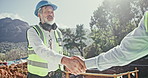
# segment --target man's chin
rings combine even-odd
[[[49,21],[45,23],[52,25],[53,23],[54,25],[54,21]]]

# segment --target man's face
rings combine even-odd
[[[50,24],[54,19],[54,12],[52,7],[50,6],[45,6],[43,7],[42,8],[42,13],[39,13],[39,18],[40,18],[42,23],[49,23]]]

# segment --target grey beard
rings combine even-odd
[[[47,24],[53,25],[55,22],[53,18],[53,21],[46,21]]]
[[[45,17],[44,19],[41,13],[41,20],[44,24],[45,23],[52,25],[55,23],[55,19],[54,17],[52,21],[48,21]]]

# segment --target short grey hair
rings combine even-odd
[[[42,14],[42,8],[39,8],[38,13],[41,14]],[[41,19],[40,17],[40,21],[41,23]]]
[[[38,13],[42,14],[42,8],[39,8]]]

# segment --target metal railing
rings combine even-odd
[[[138,74],[139,70],[138,71],[136,67],[134,71],[130,71],[125,73],[115,74],[105,74],[91,73],[83,73],[79,75],[88,76],[95,76],[108,77],[116,78],[119,77],[126,75],[129,77],[127,78],[131,78],[131,74],[135,74],[135,78],[138,78]],[[66,78],[70,78],[70,73],[69,72],[65,72],[66,74]]]

